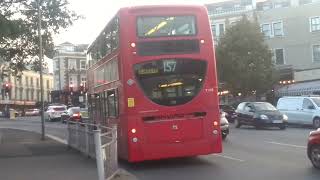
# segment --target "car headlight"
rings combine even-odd
[[[260,118],[264,120],[265,120],[269,119],[267,115],[262,114],[261,116],[260,114]]]
[[[288,116],[284,114],[283,116],[283,120],[286,121],[288,120]]]
[[[220,118],[225,118],[226,117],[226,113],[225,112],[221,112],[220,116],[222,117]]]

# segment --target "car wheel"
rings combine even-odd
[[[255,129],[260,130],[262,129],[262,126],[260,125],[255,125],[255,127],[254,125]]]
[[[310,152],[310,159],[312,163],[315,168],[320,169],[320,145],[315,145],[311,147]]]
[[[235,119],[234,124],[235,122],[235,127],[238,128],[240,128],[241,124],[238,119]]]
[[[51,122],[52,120],[50,116],[48,116],[48,121]]]
[[[225,140],[227,136],[227,134],[222,134],[222,139]]]
[[[315,118],[313,121],[313,126],[315,129],[320,128],[320,118]]]
[[[285,127],[287,126],[283,125],[279,127],[281,130],[285,130],[287,128]]]

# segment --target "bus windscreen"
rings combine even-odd
[[[166,59],[162,60],[149,61],[144,63],[136,64],[134,67],[136,76],[142,89],[147,97],[154,102],[160,105],[169,106],[174,106],[184,104],[192,100],[198,93],[202,87],[206,72],[206,68],[207,66],[206,61],[189,59]]]
[[[195,16],[156,16],[152,17],[148,16],[141,16],[143,17],[138,17],[137,22],[137,30],[138,36],[142,38],[153,37],[158,37],[179,36],[187,36],[196,35],[196,23]]]

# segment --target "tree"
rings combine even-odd
[[[244,16],[241,20],[234,25],[228,28],[217,44],[216,51],[218,74],[220,82],[225,82],[227,87],[235,94],[240,92],[244,95],[248,95],[253,92],[259,93],[263,93],[270,89],[275,82],[276,81],[274,67],[272,61],[272,54],[267,45],[264,41],[264,37],[260,30],[257,20],[251,22]]]
[[[37,31],[38,23],[38,0],[0,0],[0,57],[5,61],[10,63],[10,67],[13,73],[24,70],[27,64],[34,65],[33,69],[40,69],[36,67],[40,65],[38,60],[39,46],[39,40]],[[39,0],[42,13],[42,34],[44,55],[52,59],[54,47],[52,35],[57,33],[73,24],[74,21],[80,18],[75,12],[69,10],[67,6],[68,4],[68,0]]]

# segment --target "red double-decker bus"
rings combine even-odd
[[[131,162],[176,157],[183,157],[218,153],[222,152],[218,101],[217,78],[212,36],[206,8],[202,6],[140,6],[120,9],[116,15],[107,25],[88,49],[88,81],[89,107],[91,119],[96,123],[109,126],[118,125],[118,153],[120,157]]]

